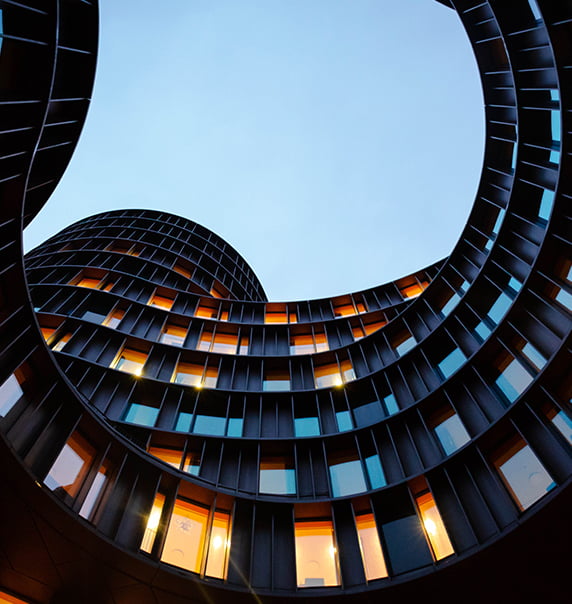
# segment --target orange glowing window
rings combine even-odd
[[[268,370],[264,372],[263,387],[263,391],[285,391],[290,390],[290,372],[286,369],[280,370],[276,369],[274,370]]]
[[[203,387],[212,388],[216,387],[216,383],[218,375],[218,369],[215,367],[207,367],[206,369],[201,365],[179,362],[172,381],[179,384],[194,386],[201,388]]]
[[[98,288],[101,282],[101,279],[84,277],[79,280],[75,285],[82,287],[95,289]]]
[[[174,298],[169,297],[156,293],[151,296],[148,302],[148,305],[160,308],[167,310],[171,309],[174,303]]]
[[[276,323],[283,324],[288,323],[288,314],[285,305],[267,305],[265,311],[265,323]]]
[[[430,543],[431,549],[436,560],[440,560],[454,553],[454,550],[447,533],[446,529],[431,493],[428,492],[416,497],[416,502],[428,542]]]
[[[309,334],[291,335],[290,340],[290,354],[294,355],[311,354],[315,352],[315,347],[313,334]]]
[[[213,297],[218,298],[228,298],[228,294],[225,287],[220,284],[215,282],[210,291],[210,293]]]
[[[107,281],[103,287],[103,291],[111,291],[113,288],[115,284],[111,281]]]
[[[340,584],[337,556],[337,549],[335,544],[332,520],[300,520],[295,522],[295,544],[297,585],[302,588],[309,587],[333,586]]]
[[[103,323],[106,326],[112,328],[116,328],[124,317],[125,313],[123,310],[113,310],[107,317]]]
[[[183,265],[179,262],[178,262],[173,266],[173,270],[178,273],[187,278],[187,279],[191,279],[193,272],[193,270],[191,266],[187,266]]]
[[[218,315],[218,307],[214,307],[203,304],[200,304],[197,308],[195,312],[195,316],[203,318],[216,319]]]
[[[156,447],[149,447],[148,453],[156,457],[174,468],[179,469],[181,465],[182,457],[183,455],[181,450],[172,449],[168,448]]]
[[[235,354],[237,349],[238,343],[238,335],[229,333],[221,333],[217,331],[213,339],[211,349],[212,352],[220,353],[225,354]]]
[[[321,352],[329,350],[329,346],[326,334],[325,332],[316,330],[314,336],[315,344],[316,348],[316,352]]]
[[[424,281],[420,283],[416,282],[410,285],[405,286],[400,288],[400,291],[404,299],[408,299],[416,297],[420,295],[428,285],[428,281]]]
[[[75,432],[68,440],[53,464],[48,474],[44,480],[44,484],[52,491],[63,491],[73,498],[77,495],[86,477],[95,456],[95,450],[82,436]]]
[[[148,553],[151,553],[159,527],[165,500],[165,496],[159,493],[157,493],[154,500],[153,505],[148,517],[145,531],[140,548],[142,550]]]
[[[228,554],[230,547],[230,513],[220,510],[215,510],[213,517],[208,548],[205,575],[218,578],[225,578],[228,560]]]
[[[248,354],[249,346],[249,340],[248,336],[243,336],[240,339],[239,355],[246,355]]]
[[[56,331],[57,330],[53,328],[41,327],[41,331],[45,341],[48,342],[48,341],[53,335]]]
[[[0,591],[0,604],[29,604],[29,602],[24,600]]]
[[[364,323],[364,328],[366,335],[368,335],[375,332],[384,326],[384,325],[388,322],[383,320],[381,321],[372,322],[368,323]]]
[[[73,333],[69,332],[63,335],[58,341],[54,343],[51,347],[53,351],[61,351],[67,343],[71,338]]]
[[[208,352],[211,350],[212,340],[213,336],[213,332],[206,330],[202,332],[200,337],[197,343],[197,350]]]
[[[367,312],[367,308],[364,302],[362,301],[356,301],[356,304],[357,312],[361,314]]]
[[[296,312],[290,312],[289,315],[289,322],[292,323],[297,323],[297,321],[298,321]]]
[[[178,346],[183,346],[187,333],[187,329],[183,327],[177,325],[171,324],[166,324],[163,329],[160,340],[161,343],[169,345]]]
[[[332,386],[341,386],[343,382],[341,374],[338,365],[334,363],[335,364],[320,365],[316,366],[314,370],[315,383],[317,388],[320,388]]]
[[[361,325],[357,325],[357,326],[352,327],[352,333],[355,340],[358,340],[362,338],[366,335],[365,331]]]
[[[387,570],[376,524],[374,517],[372,513],[367,513],[356,516],[356,525],[365,573],[368,581],[389,576]]]
[[[142,375],[144,366],[147,359],[147,354],[139,351],[127,348],[124,348],[111,365],[112,368],[137,376]]]
[[[334,302],[334,314],[336,317],[351,316],[356,314],[356,309],[351,301],[345,301],[341,302]]]

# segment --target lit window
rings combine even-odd
[[[173,270],[178,273],[187,278],[187,279],[191,279],[193,271],[193,268],[189,265],[184,265],[180,262],[178,262],[173,266]]]
[[[159,409],[151,406],[137,403],[131,403],[128,409],[124,419],[125,422],[151,427],[154,426],[159,413]]]
[[[242,336],[240,339],[240,345],[238,353],[241,355],[246,355],[248,354],[249,344],[249,340],[248,336]]]
[[[360,325],[357,325],[352,327],[352,334],[354,338],[356,341],[362,338],[366,335],[364,328]]]
[[[137,376],[141,376],[143,372],[143,368],[147,359],[147,354],[132,349],[124,348],[111,366],[113,368]]]
[[[538,351],[533,345],[527,342],[522,348],[521,352],[526,359],[532,364],[537,371],[539,371],[543,368],[547,361],[543,354]]]
[[[172,467],[179,469],[181,464],[182,458],[182,451],[174,449],[157,447],[151,447],[148,449],[148,453],[156,457]]]
[[[187,473],[191,475],[198,476],[200,471],[201,460],[201,456],[195,452],[186,452],[185,458],[182,470]]]
[[[329,464],[329,469],[332,488],[332,496],[337,497],[363,492],[367,490],[362,467],[360,460],[356,458],[344,458]]]
[[[181,499],[177,499],[170,519],[162,554],[161,561],[197,573],[201,572],[201,563],[206,541],[207,533],[208,510],[204,508]]]
[[[387,570],[375,521],[373,514],[369,513],[356,515],[356,525],[359,541],[361,554],[366,577],[368,581],[389,576]]]
[[[290,354],[293,355],[311,354],[315,352],[314,338],[313,338],[312,334],[302,334],[298,335],[291,335],[290,340]]]
[[[288,315],[286,305],[278,304],[268,304],[265,309],[265,323],[282,323],[280,324],[288,323]]]
[[[148,305],[155,307],[161,308],[165,310],[171,310],[174,303],[174,298],[169,297],[156,293],[151,296],[148,302]]]
[[[197,308],[195,312],[195,316],[203,318],[212,319],[216,319],[218,315],[218,306],[216,307],[209,306],[205,304],[200,304]]]
[[[426,280],[422,282],[417,282],[406,285],[400,288],[400,292],[404,299],[409,299],[414,298],[420,295],[429,284]]]
[[[260,464],[259,485],[259,492],[267,494],[296,494],[296,484],[295,471],[292,466],[292,462],[282,458],[266,458],[261,460]]]
[[[198,414],[197,413],[193,427],[193,432],[196,433],[218,436],[222,436],[225,434],[226,418],[221,416]]]
[[[230,513],[219,510],[215,510],[212,523],[207,558],[205,574],[207,576],[219,578],[225,578],[226,573],[228,553],[230,548]]]
[[[347,299],[337,301],[333,301],[334,316],[337,317],[352,316],[357,314],[356,310],[351,300]]]
[[[335,546],[333,524],[331,520],[297,520],[295,524],[295,541],[297,585],[302,588],[309,587],[331,586],[340,585],[337,557],[337,550]]]
[[[439,512],[431,493],[428,492],[416,497],[416,502],[425,532],[434,556],[436,560],[440,560],[454,553],[454,550]]]
[[[525,510],[541,498],[549,491],[556,486],[553,480],[532,450],[522,439],[515,439],[508,444],[495,458],[493,463],[512,497],[521,511]]]
[[[165,496],[159,493],[157,493],[154,500],[153,505],[148,517],[145,531],[140,549],[148,553],[151,553],[157,534],[161,518],[165,500]]]
[[[228,298],[229,296],[228,290],[221,284],[216,282],[215,283],[211,289],[210,292],[211,295],[216,298]]]
[[[207,367],[206,369],[201,365],[180,362],[177,367],[173,380],[175,383],[199,387],[215,388],[218,374],[218,370],[213,367]]]
[[[265,372],[263,382],[263,391],[286,391],[290,390],[290,375],[288,370],[270,370]]]
[[[111,328],[116,328],[124,317],[125,313],[123,310],[114,310],[108,315],[103,324],[104,325]]]
[[[11,374],[7,379],[0,387],[0,417],[5,417],[8,413],[20,399],[24,394],[19,381],[15,374]]]
[[[86,477],[95,456],[95,449],[82,437],[76,432],[70,437],[57,457],[43,483],[52,491],[64,492],[72,498],[77,495]]]
[[[366,335],[369,335],[377,331],[387,323],[386,319],[381,321],[367,322],[364,321],[363,326]]]
[[[84,277],[75,283],[71,283],[80,287],[90,288],[94,289],[98,288],[99,284],[101,283],[101,279],[95,278],[90,278]]]
[[[72,334],[73,333],[69,332],[65,334],[57,341],[51,347],[53,351],[61,351],[69,341],[72,336]]]
[[[112,471],[112,467],[107,461],[102,464],[95,477],[79,512],[79,515],[89,520],[92,520],[102,499]]]
[[[314,368],[315,383],[317,388],[321,388],[333,386],[339,386],[343,385],[343,380],[337,362],[324,365],[319,365]]]
[[[183,327],[177,325],[171,324],[166,324],[163,328],[160,339],[160,342],[164,344],[176,346],[183,346],[187,333],[187,329]]]
[[[433,428],[446,455],[450,455],[469,441],[470,437],[458,415],[451,409],[446,414],[438,419]]]
[[[212,352],[226,354],[235,354],[237,350],[238,340],[238,335],[230,333],[221,333],[217,331],[213,339],[211,349]]]
[[[7,594],[6,592],[0,591],[0,604],[30,604],[29,602],[11,595]]]
[[[42,334],[44,338],[45,342],[48,342],[52,336],[53,336],[56,331],[54,328],[40,327]]]

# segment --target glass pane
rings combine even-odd
[[[91,486],[79,512],[79,515],[87,519],[91,519],[96,511],[105,489],[106,484],[111,473],[109,464],[106,462],[99,470]]]
[[[366,467],[371,487],[372,488],[381,488],[387,484],[379,456],[377,454],[367,457],[365,460]]]
[[[191,475],[198,476],[200,471],[201,458],[199,454],[194,452],[189,452],[186,454],[185,461],[183,467],[183,471]]]
[[[212,577],[225,578],[226,574],[226,566],[227,556],[230,546],[230,538],[229,534],[230,522],[230,516],[227,512],[215,511],[211,530],[208,555],[205,574]]]
[[[185,432],[189,432],[191,424],[193,415],[190,413],[180,412],[178,416],[175,428],[176,431]]]
[[[310,587],[339,585],[339,580],[337,564],[337,552],[334,541],[334,534],[332,521],[327,520],[319,521],[295,521],[295,542],[297,583],[298,587]]]
[[[193,428],[193,432],[198,433],[212,435],[223,436],[225,433],[225,429],[226,419],[223,417],[203,415],[197,415],[195,421]]]
[[[347,431],[353,429],[353,423],[350,411],[341,411],[336,413],[336,418],[339,432]]]
[[[4,417],[13,407],[23,395],[23,391],[17,378],[13,373],[7,379],[0,387],[0,417]]]
[[[259,493],[274,494],[296,494],[296,483],[295,470],[291,466],[291,462],[283,459],[262,459],[260,465],[259,488]]]
[[[352,460],[330,465],[330,473],[332,488],[332,493],[334,497],[343,496],[366,491],[367,489],[360,460]]]
[[[532,377],[520,363],[515,359],[513,359],[495,381],[496,384],[511,403],[521,394],[532,381]]]
[[[229,418],[227,428],[227,436],[236,437],[241,437],[243,432],[243,425],[244,421],[243,418]]]
[[[435,432],[442,446],[445,453],[449,455],[461,447],[469,441],[470,437],[458,415],[454,414],[434,427]]]
[[[356,517],[356,524],[364,568],[367,581],[389,576],[387,570],[373,513],[360,515]]]
[[[317,417],[305,417],[301,418],[295,418],[294,423],[295,432],[295,436],[299,437],[320,435],[320,428],[319,421]]]
[[[440,362],[438,364],[438,369],[444,378],[448,378],[452,374],[466,361],[466,356],[460,349],[456,348],[450,353]]]
[[[416,498],[416,501],[426,534],[436,560],[440,560],[454,553],[454,550],[449,538],[441,517],[431,493],[426,493]]]
[[[551,417],[551,420],[554,425],[561,433],[572,446],[572,419],[562,411],[560,411]]]
[[[156,457],[174,468],[179,469],[181,464],[182,456],[182,451],[168,448],[155,447],[151,447],[148,449],[148,453]]]
[[[127,422],[150,427],[154,426],[159,412],[159,409],[150,406],[134,403],[132,403],[129,408],[124,420]]]
[[[198,573],[201,569],[202,556],[205,544],[208,514],[208,510],[177,498],[170,520],[161,559],[164,562]]]
[[[77,434],[73,434],[68,440],[52,466],[43,483],[51,490],[58,492],[63,491],[72,497],[76,496],[88,472],[95,455],[95,450],[86,440]]]
[[[495,466],[500,473],[502,479],[518,506],[520,510],[524,510],[541,498],[549,491],[556,486],[553,480],[530,447],[520,442],[512,447],[495,461]]]

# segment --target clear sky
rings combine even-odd
[[[92,104],[76,153],[54,196],[26,232],[27,250],[66,226],[91,214],[118,208],[162,209],[195,220],[222,236],[244,256],[260,278],[271,300],[291,300],[329,296],[371,287],[414,271],[447,255],[457,240],[473,201],[482,165],[484,126],[482,92],[472,51],[456,13],[432,0],[163,0],[101,0],[100,58]]]

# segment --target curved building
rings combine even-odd
[[[3,253],[0,257],[0,447],[0,516],[0,602],[61,603],[284,602],[309,598],[327,602],[393,602],[430,597],[431,601],[567,602],[570,561],[572,448],[570,337],[572,306],[572,257],[570,246],[572,75],[572,3],[546,0],[451,0],[472,43],[482,77],[487,131],[483,171],[471,216],[449,258],[396,281],[336,298],[290,302],[269,302],[255,274],[238,252],[214,233],[189,220],[160,211],[122,210],[96,215],[75,223],[29,253],[24,260],[20,253],[21,223],[37,212],[61,175],[82,126],[93,76],[97,22],[96,3],[77,0],[47,2],[0,0],[4,30],[0,52],[0,115],[4,116],[2,164]],[[32,51],[40,57],[29,63],[33,79],[12,76]],[[53,102],[68,113],[51,122]]]

